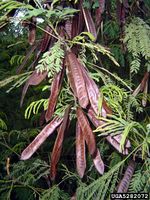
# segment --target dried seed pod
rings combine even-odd
[[[48,125],[44,127],[44,128],[36,137],[25,149],[22,153],[20,158],[21,160],[25,160],[29,159],[42,144],[47,138],[47,137],[53,133],[56,128],[60,125],[63,119],[61,119],[57,117],[55,117]]]
[[[66,109],[63,120],[63,122],[58,131],[58,133],[53,149],[51,156],[51,161],[50,174],[51,180],[54,180],[56,176],[57,165],[59,161],[62,148],[62,146],[64,138],[64,134],[67,127],[69,118],[70,106]]]
[[[41,52],[45,52],[47,50],[51,37],[52,30],[47,24],[45,31],[43,39],[39,50]]]
[[[83,112],[81,108],[78,108],[77,110],[77,114],[78,122],[82,130],[82,132],[84,136],[86,143],[88,147],[88,151],[89,151],[93,159],[94,158],[95,158],[97,152],[96,145],[95,137],[93,133],[87,118]]]
[[[29,25],[28,40],[29,44],[32,45],[34,44],[36,36],[36,17],[33,16],[30,21]]]
[[[99,26],[102,19],[102,13],[104,12],[105,6],[105,0],[100,0],[98,1],[99,5],[99,6],[96,10],[95,15],[96,19],[95,19],[97,27]]]
[[[98,148],[97,150],[96,157],[93,159],[94,165],[97,170],[100,174],[103,174],[104,172],[104,164],[102,159],[101,158],[100,152]]]
[[[38,45],[38,43],[36,43],[31,47],[29,47],[31,48],[27,50],[27,53],[24,59],[23,60],[23,61],[19,67],[18,67],[16,71],[18,75],[20,73],[21,73],[22,70],[27,63],[32,53],[34,52]]]
[[[96,113],[98,113],[98,101],[101,95],[98,88],[96,84],[89,76],[85,68],[80,64],[80,67],[82,71],[83,75],[83,76],[85,80],[86,87],[89,98],[89,99],[91,106],[95,112]]]
[[[90,12],[88,9],[82,7],[82,10],[84,18],[88,32],[89,32],[95,37],[95,41],[97,38],[97,34],[95,25]]]
[[[85,141],[84,136],[82,132],[81,128],[78,122],[76,124],[76,165],[77,171],[80,177],[82,178],[84,175],[84,174],[86,167],[86,162],[85,147]]]
[[[79,101],[80,106],[84,108],[86,108],[89,102],[89,100],[85,84],[85,80],[84,80],[82,72],[80,66],[80,64],[75,54],[71,52],[69,52],[67,53],[68,67],[67,65],[68,69],[68,74],[71,74],[67,77],[69,77],[71,82],[70,83],[72,87],[73,91],[77,97]]]
[[[41,83],[46,77],[47,76],[47,72],[41,73],[37,73],[36,69],[29,78],[25,84],[23,90],[22,89],[22,93],[20,105],[21,107],[23,103],[23,101],[29,86],[32,85],[37,85]]]
[[[129,163],[124,175],[118,186],[117,193],[126,193],[128,190],[129,185],[135,170],[135,166],[136,166],[134,161],[132,159]]]
[[[61,87],[64,73],[64,68],[57,74],[56,75],[53,80],[51,88],[51,92],[48,103],[48,109],[47,109],[45,117],[46,121],[49,121],[52,116],[54,112],[55,107],[57,102],[58,96],[60,92]]]

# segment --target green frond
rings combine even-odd
[[[45,52],[43,55],[41,60],[39,61],[37,66],[36,67],[36,68],[38,72],[42,72],[47,71],[48,73],[48,77],[50,78],[54,76],[54,74],[59,72],[62,68],[62,64],[64,56],[64,51],[61,47],[61,42],[58,40],[53,46],[50,50],[50,51]]]
[[[139,71],[140,67],[144,67],[142,66],[141,65],[141,58],[144,57],[147,63],[149,61],[150,57],[150,29],[149,25],[144,22],[141,18],[135,17],[134,17],[129,24],[127,24],[125,28],[125,32],[124,43],[126,43],[128,50],[132,55],[133,59],[131,63],[131,73],[135,72],[136,73]]]
[[[12,56],[12,57],[10,61],[10,64],[12,65],[16,64],[14,65],[19,66],[23,61],[25,57],[24,55],[16,55]]]
[[[44,110],[46,110],[48,106],[48,99],[41,99],[33,102],[26,108],[25,113],[25,118],[28,119],[30,118],[32,113],[35,115],[38,114],[40,108],[43,107],[44,107]]]
[[[3,79],[5,80],[0,81],[0,88],[5,86],[9,84],[14,81],[16,81],[16,83],[12,86],[10,90],[16,87],[18,87],[24,83],[28,78],[29,76],[32,72],[27,72],[22,74],[11,76],[10,77]]]
[[[7,130],[7,126],[5,122],[0,118],[0,129]]]

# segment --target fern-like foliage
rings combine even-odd
[[[88,186],[82,185],[77,189],[77,200],[84,200],[84,199],[88,200],[95,199],[99,200],[100,199],[102,200],[109,199],[110,192],[114,191],[116,186],[118,174],[118,171],[120,167],[124,162],[125,161],[121,161],[113,167],[105,174],[101,177],[96,180],[95,180],[89,185]]]
[[[131,62],[131,73],[135,72],[136,74],[139,70],[141,65],[141,57],[144,57],[147,62],[150,58],[150,29],[149,25],[144,22],[141,18],[135,17],[134,17],[128,25],[127,24],[125,30],[125,34],[124,43],[128,44],[127,45],[128,50],[132,55],[133,59]]]
[[[148,158],[145,162],[144,166],[141,169],[137,170],[132,179],[130,184],[129,189],[130,192],[139,193],[146,192],[144,193],[149,193],[150,189],[150,176],[149,178],[150,170],[150,159]]]
[[[23,61],[25,57],[24,55],[15,55],[11,58],[10,63],[12,65],[16,64],[17,66],[21,64]]]
[[[28,119],[30,118],[31,114],[32,113],[36,115],[37,113],[38,115],[39,110],[43,105],[44,109],[45,110],[46,110],[48,106],[48,99],[39,99],[41,100],[34,101],[26,108],[25,113],[25,118]]]
[[[62,200],[66,199],[64,200],[68,200],[70,199],[69,196],[70,195],[68,195],[64,192],[61,190],[60,189],[57,185],[54,185],[53,187],[44,191],[41,195],[40,200]]]
[[[7,130],[7,126],[5,122],[3,122],[5,121],[0,118],[0,129]]]
[[[58,40],[53,46],[50,50],[50,51],[45,52],[42,57],[42,59],[41,59],[36,67],[37,71],[40,72],[47,71],[48,73],[48,77],[53,77],[54,74],[59,72],[62,68],[62,64],[64,56],[64,51],[61,47],[61,42]]]

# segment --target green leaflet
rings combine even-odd
[[[45,52],[43,55],[41,60],[39,61],[37,66],[36,67],[37,71],[40,72],[46,71],[48,72],[48,76],[49,78],[53,77],[54,74],[60,72],[61,68],[62,70],[62,66],[64,55],[64,51],[61,47],[61,42],[58,40],[53,46],[50,50],[50,51]]]

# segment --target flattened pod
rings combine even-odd
[[[85,80],[86,87],[89,98],[89,100],[91,104],[91,106],[96,114],[98,114],[98,104],[99,98],[103,98],[98,87],[94,81],[94,80],[89,77],[88,73],[84,67],[80,64],[81,66],[82,71],[83,75],[83,76]],[[107,105],[104,99],[102,101],[102,105],[101,114],[103,117],[107,117],[106,116],[108,110],[110,114],[110,110]]]
[[[114,139],[119,143],[120,143],[122,136],[121,132],[120,134],[113,136],[113,140]],[[125,145],[126,148],[130,148],[131,146],[131,144],[129,140],[127,138]]]
[[[126,170],[122,180],[120,182],[118,186],[117,194],[118,193],[126,193],[128,190],[129,185],[135,170],[135,166],[136,166],[134,161],[132,159],[129,163],[129,164]]]
[[[88,31],[89,33],[90,31],[91,35],[92,33],[95,38],[96,41],[97,37],[97,34],[95,25],[90,12],[88,9],[82,7],[83,14],[86,25]]]
[[[111,136],[107,136],[106,139],[116,150],[124,155],[128,155],[128,148],[125,147],[124,150],[121,150],[120,145],[117,141],[118,140],[116,140]]]
[[[68,71],[70,74],[70,76],[72,80],[73,84],[72,84],[76,94],[79,101],[80,106],[84,108],[86,108],[89,102],[89,100],[85,84],[85,80],[84,80],[82,72],[80,66],[80,64],[75,54],[71,52],[68,52],[67,55],[68,64],[67,68],[68,66]]]
[[[64,116],[63,122],[59,129],[58,133],[53,149],[51,157],[51,161],[50,174],[51,180],[54,180],[56,175],[57,165],[60,158],[60,156],[62,148],[62,144],[64,139],[64,135],[65,131],[67,128],[69,117],[70,105],[66,110]]]
[[[77,114],[78,122],[82,130],[83,135],[84,135],[85,140],[88,147],[88,149],[93,159],[94,158],[95,158],[97,150],[96,149],[96,144],[95,137],[93,133],[89,123],[81,108],[78,108],[77,110]]]
[[[31,55],[35,50],[38,46],[38,42],[36,43],[31,47],[29,47],[31,48],[27,50],[27,53],[23,61],[19,67],[18,67],[16,71],[17,73],[18,74],[19,74],[27,63]]]
[[[48,109],[47,109],[45,117],[46,121],[50,120],[50,119],[52,116],[54,112],[55,107],[57,102],[58,97],[61,87],[63,76],[63,68],[60,73],[59,71],[58,75],[57,73],[53,80],[51,88],[51,92],[48,103]]]
[[[44,128],[36,137],[27,147],[23,152],[22,151],[21,158],[19,159],[24,160],[26,160],[30,158],[41,145],[47,138],[48,136],[52,134],[55,129],[60,125],[63,119],[61,119],[57,117],[55,117],[48,125],[44,127]]]
[[[83,66],[81,64],[81,68],[82,70],[83,76],[85,80],[86,87],[89,98],[89,100],[93,109],[95,112],[96,113],[98,113],[98,100],[100,96],[100,93],[98,88],[96,84],[89,76],[87,72]]]
[[[71,38],[72,24],[72,22],[73,24],[72,19],[68,19],[67,21],[66,19],[65,26],[65,30],[67,34],[67,35],[69,38],[70,40]]]
[[[31,20],[30,24],[29,25],[28,39],[29,44],[32,45],[34,44],[36,35],[36,17],[32,17]]]
[[[85,140],[80,126],[79,125],[78,121],[76,124],[76,163],[77,171],[80,177],[82,178],[84,175],[84,174],[86,167],[86,162],[85,147]]]
[[[40,48],[40,52],[45,52],[48,47],[49,41],[50,43],[51,35],[50,34],[52,33],[52,29],[47,25],[45,30],[47,31],[44,33],[44,35]]]
[[[104,11],[105,7],[105,0],[99,0],[98,3],[99,1],[99,6],[96,10],[96,14],[95,12],[96,16],[95,14],[96,20],[95,18],[96,22],[96,25],[99,26],[101,21],[102,16],[101,16]]]
[[[23,88],[21,99],[20,104],[21,107],[23,103],[23,101],[29,86],[32,85],[37,85],[41,83],[46,77],[47,76],[47,72],[41,73],[37,73],[36,69],[29,78],[25,84]]]
[[[100,174],[103,174],[104,172],[104,164],[102,159],[101,158],[100,152],[98,148],[97,151],[96,156],[93,160],[95,167]]]

